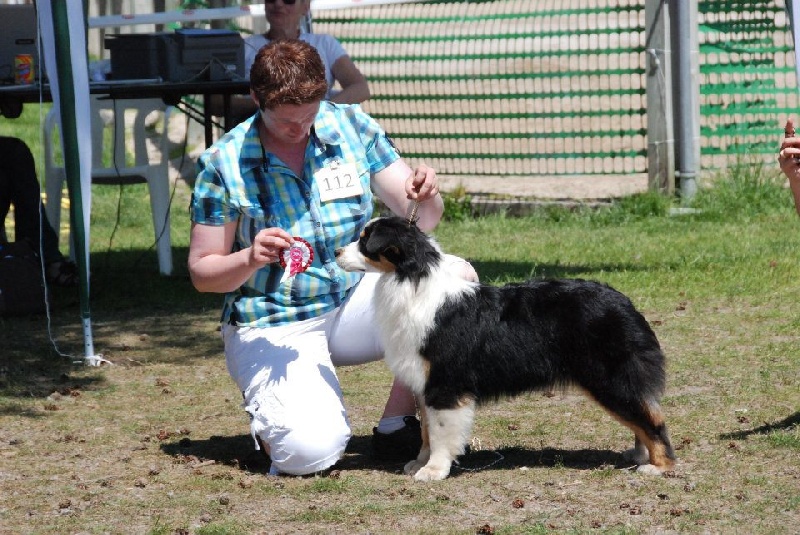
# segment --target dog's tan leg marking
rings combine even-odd
[[[673,469],[675,465],[675,459],[670,456],[671,447],[668,443],[670,438],[666,438],[667,444],[662,440],[643,440],[650,453],[650,464],[656,468],[659,473]],[[647,406],[647,414],[652,425],[658,428],[665,428],[665,423],[664,418],[658,403],[654,403]],[[639,470],[646,473],[650,471],[646,465],[640,465]]]
[[[428,452],[428,457],[430,450],[430,442],[428,428],[428,417],[426,408],[423,401],[420,407],[421,430],[422,442],[421,454],[424,449]]]
[[[632,430],[635,436],[635,444],[633,449],[627,451],[622,455],[639,465],[636,471],[651,475],[659,475],[666,471],[674,468],[675,462],[669,455],[667,445],[660,440],[654,440],[640,427],[630,422],[618,418],[621,422]],[[664,425],[663,415],[658,407],[647,406],[647,412],[649,419],[656,428]]]
[[[660,440],[654,440],[639,426],[622,418],[618,414],[606,409],[611,416],[625,426],[632,430],[635,436],[635,443],[633,448],[623,452],[623,458],[638,465],[637,472],[653,475],[659,475],[665,471],[673,469],[675,462],[668,454],[668,446]],[[652,402],[643,407],[647,418],[655,428],[665,425],[663,415],[657,402]],[[596,400],[588,391],[584,391],[589,398]]]
[[[428,461],[430,457],[430,447],[428,427],[428,417],[423,397],[418,397],[418,403],[420,416],[422,443],[420,451],[416,459],[408,462],[404,467],[404,473],[408,475],[415,475]]]
[[[675,460],[670,458],[667,452],[667,447],[661,442],[650,441],[649,445],[646,441],[646,444],[650,454],[649,458],[650,464],[644,464],[639,466],[637,470],[644,473],[659,474],[674,468],[675,464]]]

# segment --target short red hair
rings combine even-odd
[[[260,49],[256,56],[250,72],[250,87],[257,99],[261,110],[274,109],[282,105],[301,105],[320,101],[324,99],[328,89],[324,63],[315,48],[304,41],[292,39],[280,39],[271,42]]]

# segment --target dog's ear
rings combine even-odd
[[[365,245],[366,250],[368,254],[373,256],[382,255],[386,255],[386,252],[392,252],[397,254],[398,250],[396,244],[398,240],[394,231],[387,229],[381,229],[378,231],[373,231],[369,233]]]
[[[396,266],[403,262],[408,251],[403,251],[404,236],[408,231],[408,223],[405,219],[399,218],[385,218],[376,221],[366,229],[366,235],[363,244],[365,255],[375,259],[381,256]]]

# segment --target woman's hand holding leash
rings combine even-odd
[[[794,124],[792,119],[788,119],[785,125],[784,135],[779,152],[778,159],[781,170],[787,176],[794,200],[797,213],[800,215],[800,137],[797,137]]]
[[[434,170],[424,164],[420,164],[408,178],[405,187],[407,196],[410,201],[406,214],[406,218],[410,224],[415,224],[419,218],[419,211],[420,203],[435,197],[439,194],[438,181]]]
[[[408,178],[405,187],[408,199],[416,201],[420,203],[435,197],[439,194],[438,180],[434,169],[424,164],[420,164]]]
[[[797,137],[794,124],[792,119],[788,119],[785,125],[784,137],[780,147],[778,158],[779,163],[782,170],[790,180],[800,178],[800,137]]]

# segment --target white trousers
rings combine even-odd
[[[267,328],[240,327],[225,325],[222,330],[228,371],[244,397],[243,407],[251,416],[251,433],[269,447],[272,471],[296,475],[308,474],[328,468],[341,458],[352,435],[335,366],[361,364],[382,359],[382,349],[374,322],[373,293],[379,274],[367,273],[342,305],[335,310],[318,318]],[[477,278],[471,266],[464,260],[447,255],[448,265],[465,278]]]

